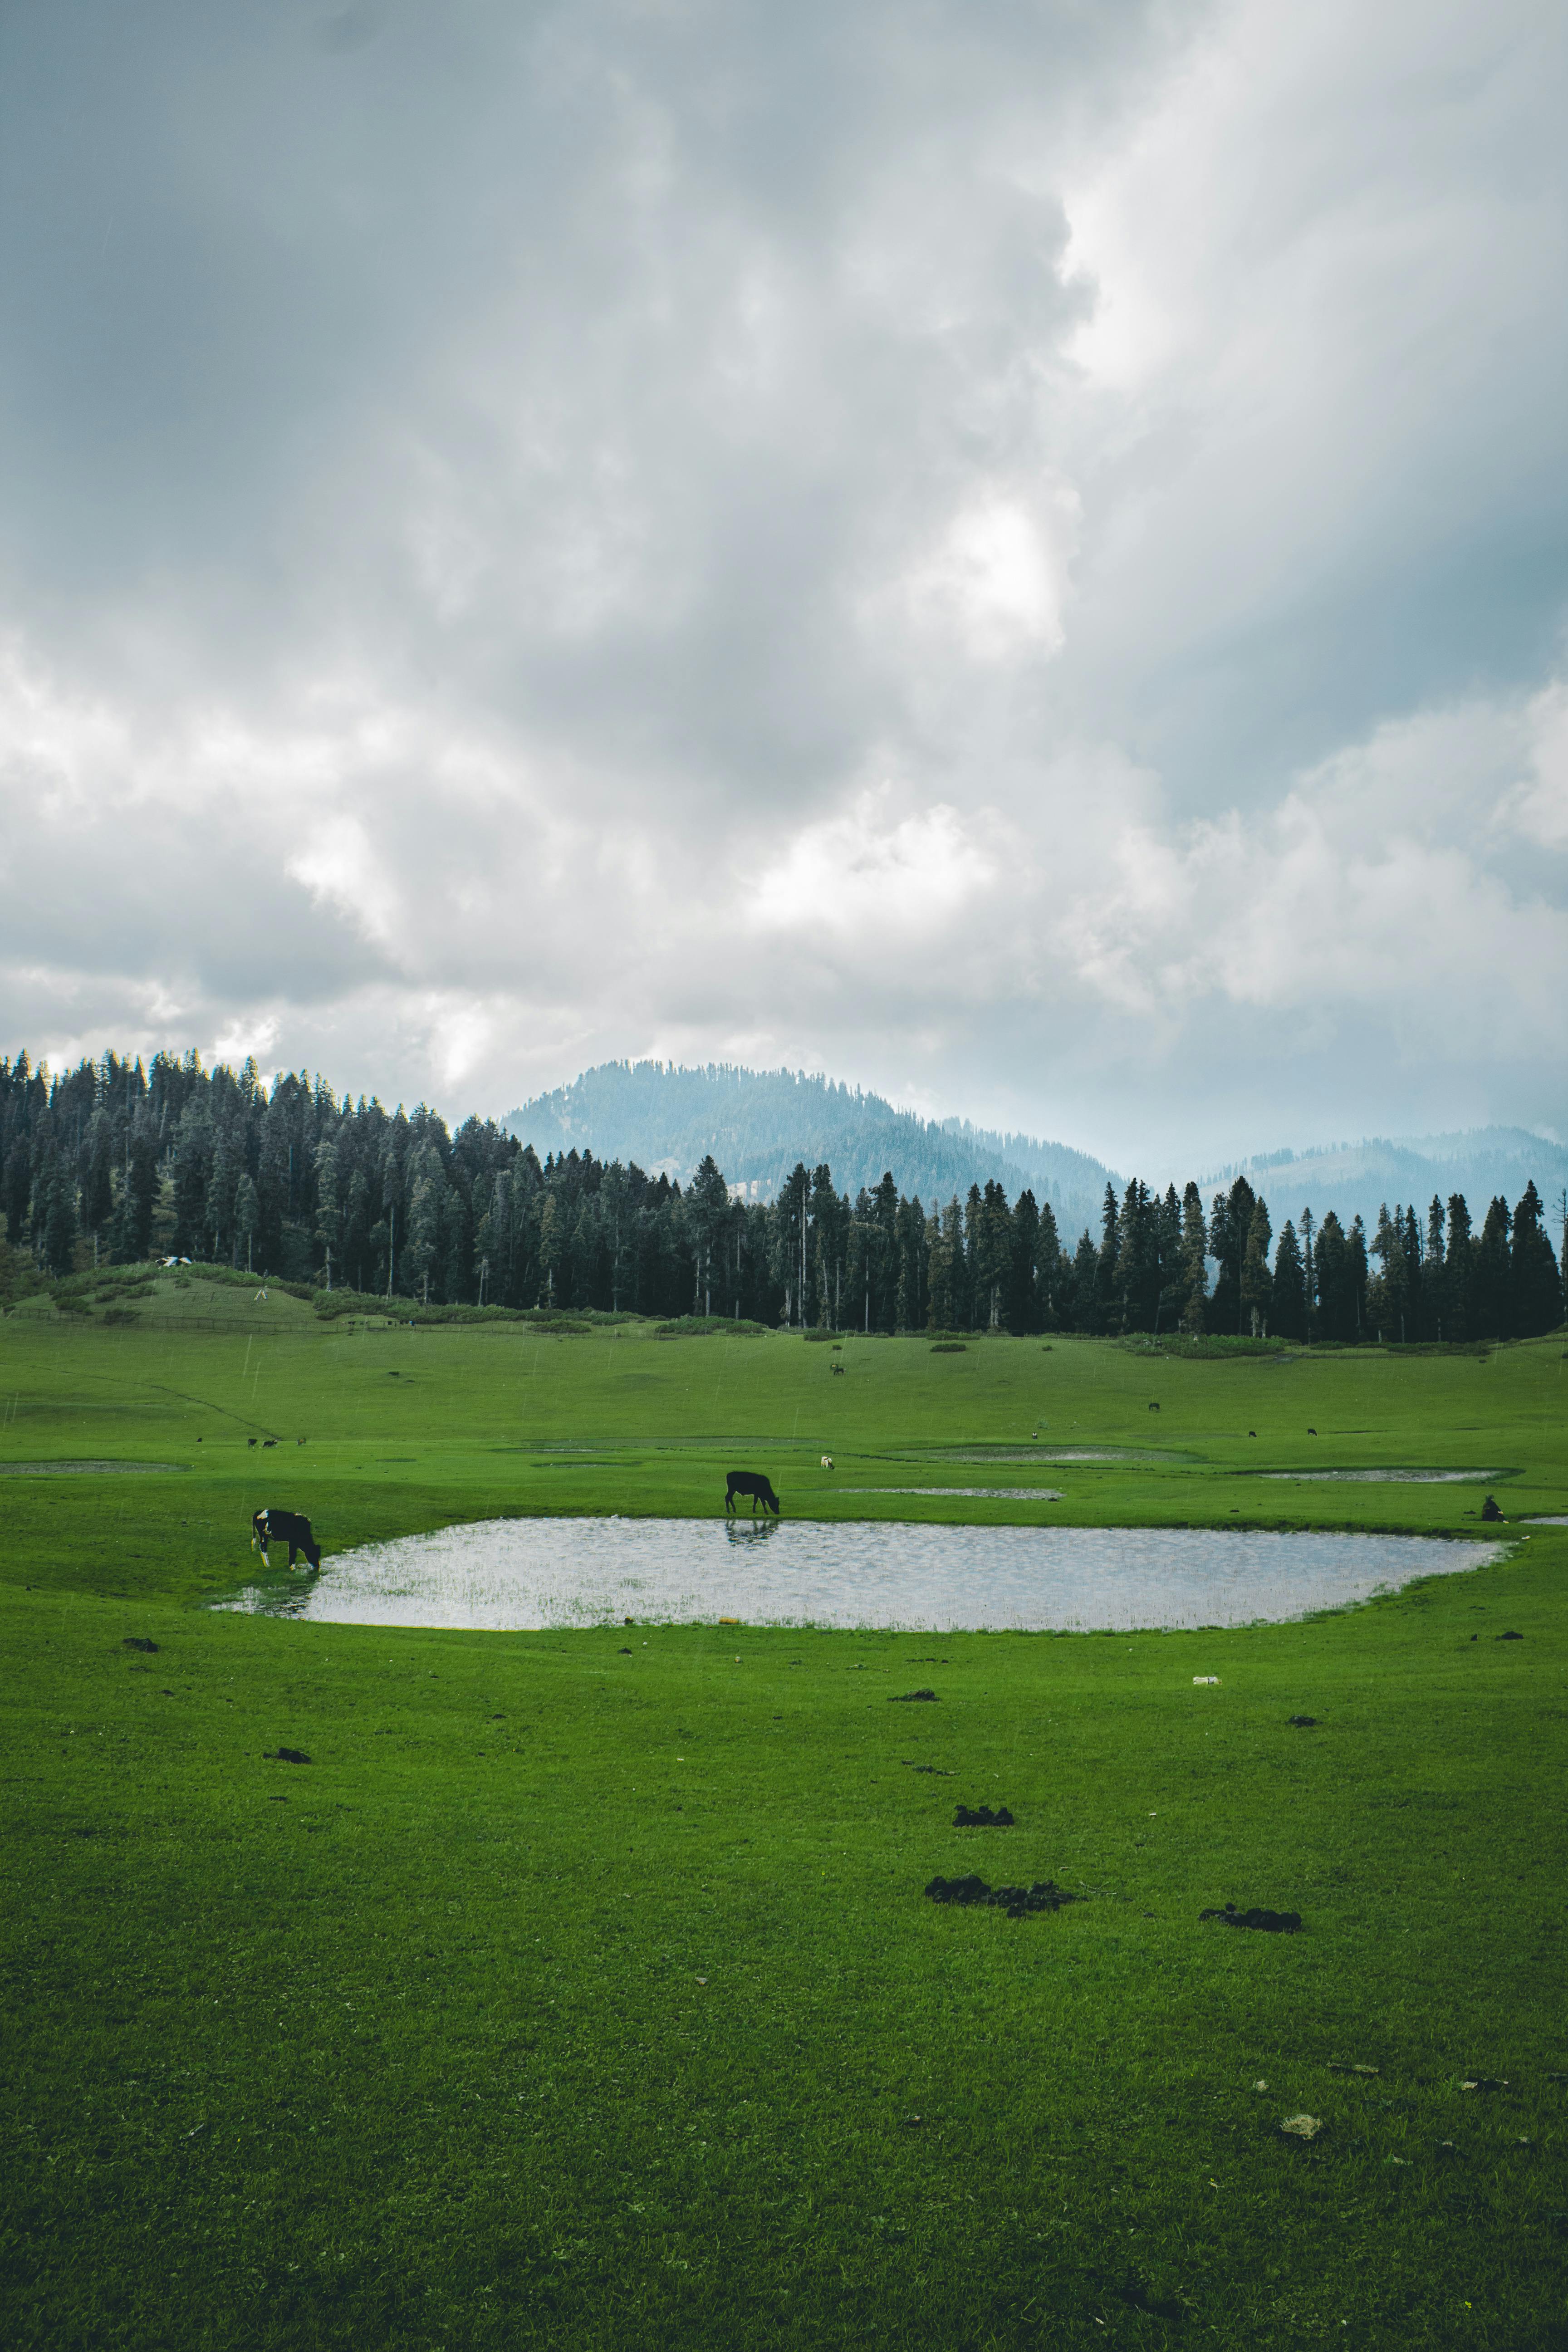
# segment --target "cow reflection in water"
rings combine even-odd
[[[774,1538],[780,1532],[780,1522],[772,1518],[737,1518],[725,1521],[726,1537],[731,1544],[747,1545],[765,1542]]]

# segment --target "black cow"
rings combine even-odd
[[[737,1496],[750,1496],[752,1500],[752,1517],[755,1517],[758,1502],[776,1517],[780,1511],[780,1502],[766,1475],[732,1470],[727,1475],[726,1512],[731,1514],[735,1513]]]
[[[319,1571],[321,1565],[321,1549],[314,1538],[310,1519],[303,1515],[265,1507],[253,1516],[253,1549],[259,1546],[264,1560],[268,1560],[269,1540],[287,1542],[289,1549],[289,1568],[295,1568],[297,1551],[302,1551],[310,1568]]]

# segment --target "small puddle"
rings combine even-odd
[[[1183,1464],[1195,1457],[1169,1450],[1053,1445],[1033,1443],[1026,1446],[954,1449],[934,1448],[926,1453],[889,1457],[923,1461],[934,1466],[937,1463],[978,1464],[994,1463]]]
[[[1289,1473],[1259,1474],[1268,1479],[1295,1483],[1333,1482],[1362,1483],[1464,1483],[1488,1481],[1500,1476],[1500,1471],[1480,1469],[1446,1470],[1396,1468],[1296,1470]]]
[[[50,1461],[17,1462],[0,1463],[0,1475],[34,1476],[125,1474],[174,1474],[188,1470],[189,1465],[112,1459],[60,1459]]]
[[[883,1496],[939,1498],[945,1497],[994,1499],[1048,1502],[1063,1499],[1063,1491],[1040,1487],[1015,1488],[966,1486],[842,1486],[830,1490],[837,1494],[859,1496]]]
[[[528,1517],[477,1523],[330,1556],[320,1574],[286,1586],[251,1587],[221,1607],[335,1622],[522,1630],[641,1622],[713,1622],[918,1629],[1119,1630],[1236,1625],[1344,1605],[1424,1576],[1478,1569],[1504,1554],[1497,1543],[1349,1533],[953,1526],[887,1522],[671,1520],[612,1517]]]

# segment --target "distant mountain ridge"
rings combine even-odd
[[[645,1060],[605,1063],[507,1113],[501,1124],[544,1156],[587,1149],[597,1158],[627,1160],[685,1184],[710,1151],[734,1190],[759,1200],[774,1198],[796,1161],[829,1164],[839,1190],[855,1193],[890,1170],[905,1195],[918,1194],[928,1209],[994,1180],[1014,1199],[1026,1186],[1055,1210],[1063,1242],[1069,1246],[1087,1227],[1098,1241],[1106,1181],[1122,1192],[1125,1179],[1089,1155],[1024,1134],[981,1129],[954,1118],[933,1121],[819,1075],[716,1064],[696,1068]],[[1241,1173],[1267,1201],[1276,1232],[1305,1206],[1374,1224],[1381,1204],[1414,1203],[1421,1214],[1433,1196],[1464,1193],[1478,1222],[1494,1193],[1514,1202],[1533,1180],[1554,1223],[1558,1198],[1568,1182],[1568,1149],[1518,1127],[1493,1127],[1416,1138],[1378,1139],[1252,1155],[1214,1169],[1197,1181],[1205,1202]]]
[[[1549,1225],[1560,1222],[1559,1197],[1568,1182],[1568,1149],[1522,1128],[1494,1126],[1417,1138],[1366,1139],[1321,1147],[1308,1152],[1279,1151],[1236,1161],[1200,1181],[1205,1199],[1241,1175],[1266,1199],[1276,1232],[1287,1216],[1296,1220],[1306,1204],[1319,1216],[1331,1207],[1344,1223],[1359,1213],[1371,1229],[1382,1204],[1413,1203],[1421,1216],[1432,1198],[1463,1193],[1478,1225],[1491,1197],[1502,1193],[1512,1206],[1532,1180],[1546,1204]]]
[[[955,1118],[931,1122],[877,1096],[806,1073],[714,1065],[698,1068],[646,1061],[605,1063],[507,1113],[502,1124],[540,1154],[589,1149],[596,1158],[626,1160],[685,1183],[710,1151],[733,1188],[763,1200],[774,1197],[796,1162],[830,1165],[838,1190],[855,1193],[890,1171],[905,1195],[918,1195],[928,1209],[989,1180],[1002,1182],[1011,1199],[1026,1187],[1052,1204],[1064,1241],[1072,1242],[1086,1226],[1098,1233],[1105,1182],[1122,1181],[1099,1161],[1070,1148],[1025,1136],[984,1129]]]

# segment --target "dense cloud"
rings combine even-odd
[[[808,1063],[931,1108],[1055,1132],[1138,1164],[1361,1129],[1563,1120],[1559,1013],[1568,976],[1568,438],[1563,18],[1546,5],[958,7],[423,5],[110,7],[56,0],[0,30],[0,976],[9,1047],[198,1043],[460,1108],[505,1105],[611,1054]]]

